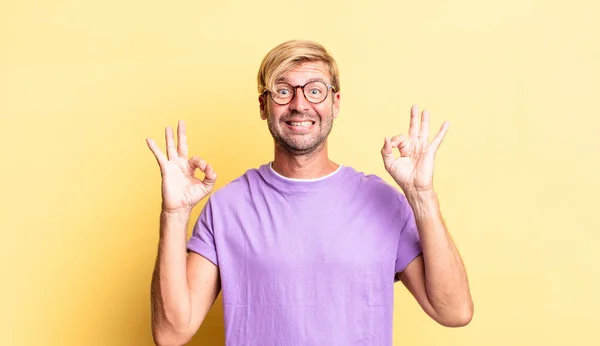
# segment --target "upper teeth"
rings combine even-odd
[[[302,122],[290,122],[290,125],[295,126],[308,126],[312,125],[312,122],[310,121],[306,121]]]

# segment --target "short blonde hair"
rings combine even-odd
[[[324,62],[327,67],[335,92],[340,91],[339,74],[337,63],[327,50],[320,44],[315,42],[303,40],[291,40],[280,44],[274,48],[266,55],[261,64],[258,73],[257,81],[259,94],[262,94],[268,90],[273,89],[276,82],[281,76],[290,70],[305,62]]]

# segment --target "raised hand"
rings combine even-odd
[[[165,212],[190,212],[194,206],[211,192],[214,186],[217,176],[212,167],[203,160],[196,156],[193,157],[188,160],[188,148],[186,134],[185,123],[180,119],[177,130],[178,136],[178,144],[176,149],[175,147],[173,131],[170,126],[165,129],[166,145],[166,149],[167,157],[162,153],[155,142],[151,138],[147,138],[146,141],[150,149],[154,154],[160,167],[162,179],[162,210]],[[195,173],[196,169],[200,169],[205,175],[203,180],[196,178]]]
[[[433,181],[434,161],[435,155],[449,127],[449,122],[444,122],[440,130],[430,143],[429,140],[429,113],[425,110],[421,113],[420,127],[418,121],[418,109],[415,104],[411,109],[410,120],[410,124],[408,136],[404,135],[398,135],[391,138],[385,138],[384,146],[381,151],[385,167],[388,172],[405,193],[408,193],[433,190]],[[393,148],[398,148],[401,156],[395,159],[393,152]]]

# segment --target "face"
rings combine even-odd
[[[340,95],[332,90],[328,91],[327,97],[322,103],[314,104],[308,101],[300,88],[296,88],[296,95],[288,105],[279,105],[274,102],[268,93],[260,96],[261,118],[267,120],[269,128],[277,146],[286,151],[293,154],[307,154],[322,148],[331,130],[334,118],[336,118],[339,110],[339,103]],[[288,83],[293,86],[303,85],[311,81],[321,81],[331,85],[331,78],[328,73],[324,62],[306,62],[289,71],[282,76],[280,81]]]

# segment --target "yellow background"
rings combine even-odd
[[[597,208],[600,193],[597,137],[600,132],[600,36],[599,5],[593,1],[538,1],[524,0],[256,2],[228,1],[4,1],[0,6],[0,129],[1,171],[0,266],[0,345],[151,345],[149,289],[157,246],[160,182],[159,169],[144,140],[152,136],[164,147],[163,127],[186,119],[191,153],[208,159],[219,173],[218,187],[272,158],[272,142],[265,123],[259,117],[255,76],[262,57],[276,44],[294,37],[321,41],[335,56],[341,69],[342,101],[340,114],[330,138],[330,155],[335,161],[390,179],[384,171],[379,151],[385,136],[407,132],[409,108],[414,102],[430,110],[434,129],[447,119],[451,127],[437,157],[435,181],[447,223],[467,265],[475,306],[475,318],[466,329],[445,329],[426,317],[402,285],[397,285],[394,331],[395,345],[599,345],[600,307],[600,225]],[[191,345],[223,345],[220,298]]]

